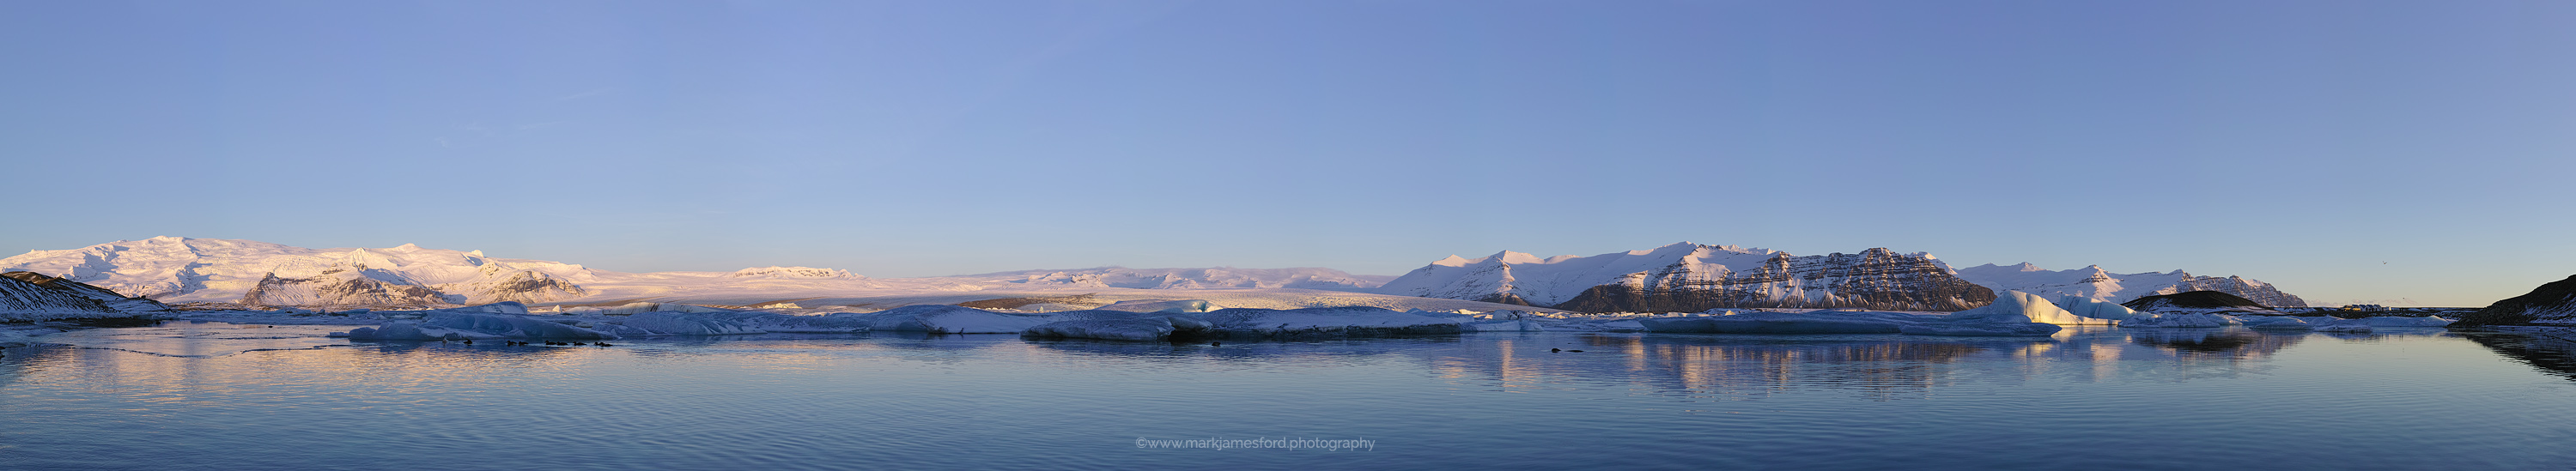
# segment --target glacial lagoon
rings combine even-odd
[[[1718,335],[1534,332],[1287,342],[1161,343],[1026,340],[1013,335],[775,334],[617,341],[615,347],[352,341],[323,336],[349,327],[174,322],[154,327],[78,331],[41,339],[68,346],[9,348],[0,360],[0,469],[1029,469],[1699,468],[1704,469],[2566,469],[2576,459],[2576,377],[2563,342],[2429,329],[2388,329],[2365,335],[2214,329],[2072,328],[2055,338],[1939,338],[1885,335]],[[1289,444],[1366,446],[1323,450]]]

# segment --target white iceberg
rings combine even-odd
[[[2081,296],[2068,296],[2060,299],[2056,304],[2069,313],[2079,317],[2112,321],[2126,320],[2138,316],[2139,312],[2119,304]],[[2111,325],[2111,323],[2101,323],[2100,325]]]
[[[2020,322],[2035,322],[2059,325],[2114,325],[2118,320],[2086,317],[2072,313],[2038,296],[2018,291],[2004,291],[1993,303],[1983,307],[1953,313],[1943,318],[1951,320],[1984,319],[2008,323],[2012,317],[2021,318]],[[2088,311],[2100,312],[2099,308],[2087,307]]]

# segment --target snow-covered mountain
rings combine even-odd
[[[314,249],[245,240],[195,239],[164,236],[138,241],[122,241],[69,250],[38,250],[0,260],[0,269],[35,271],[105,288],[120,294],[174,303],[221,302],[262,305],[376,307],[476,304],[505,301],[544,302],[585,296],[581,283],[597,280],[600,273],[577,265],[546,261],[487,257],[479,251],[464,252],[417,247]]]
[[[1999,292],[2020,291],[2052,299],[2080,297],[2108,302],[2119,303],[2147,296],[2163,295],[2194,291],[2217,291],[2229,293],[2271,307],[2307,307],[2306,302],[2297,296],[2282,292],[2270,284],[2237,276],[2219,277],[2194,276],[2181,270],[2124,274],[2111,273],[2096,265],[2078,269],[2054,271],[2046,270],[2029,263],[2008,266],[1988,264],[1956,270],[1956,276]]]
[[[1040,270],[926,278],[876,279],[838,269],[805,267],[757,267],[728,272],[624,273],[552,261],[488,257],[480,251],[460,251],[416,247],[311,249],[255,241],[160,237],[64,250],[38,250],[0,260],[0,270],[25,270],[64,277],[130,295],[174,303],[227,303],[334,308],[379,307],[430,307],[512,301],[533,305],[617,305],[635,302],[669,302],[726,306],[782,306],[878,309],[907,305],[1009,300],[1085,308],[1125,301],[1200,300],[1224,307],[1280,308],[1363,306],[1407,309],[1491,311],[1512,306],[1356,292],[1392,278],[1356,275],[1320,268],[1249,269],[1209,268]]]
[[[1946,265],[1925,253],[1904,254],[1877,247],[1858,253],[1800,257],[1773,250],[1683,242],[1655,249],[1580,257],[1568,255],[1545,258],[1510,250],[1474,260],[1453,255],[1390,281],[1376,291],[1381,293],[1541,306],[1588,312],[1692,312],[1715,308],[1763,307],[1862,308],[1884,310],[1963,310],[1993,302],[1995,291],[1955,277]]]

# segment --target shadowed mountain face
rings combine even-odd
[[[2453,327],[2465,327],[2487,325],[2513,325],[2530,324],[2536,321],[2561,321],[2576,320],[2576,275],[2566,279],[2541,285],[2530,293],[2498,301],[2478,311],[2462,316]]]
[[[2136,310],[2145,311],[2161,308],[2218,309],[2233,308],[2251,308],[2262,309],[2266,306],[2236,295],[2219,291],[2191,291],[2180,293],[2143,297],[2121,304]]]

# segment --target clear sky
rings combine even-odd
[[[199,1],[0,1],[0,182],[13,197],[0,215],[0,250],[61,249],[162,235],[256,240],[311,247],[384,247],[407,243],[640,272],[807,264],[886,278],[1073,267],[1317,266],[1394,275],[1450,254],[1599,254],[1690,241],[1819,254],[1879,247],[1932,253],[1960,267],[1986,263],[2247,275],[2323,304],[2408,299],[2424,305],[2481,305],[2575,273],[2576,1],[1309,1],[1113,2]]]

